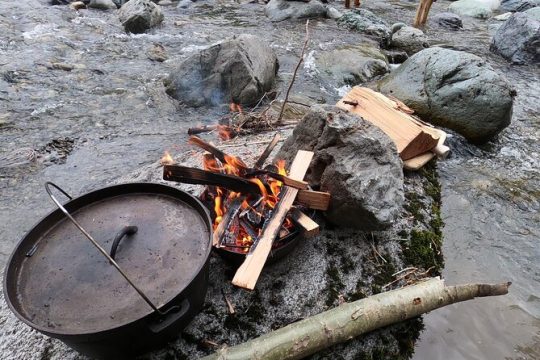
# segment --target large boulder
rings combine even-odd
[[[498,29],[493,38],[490,48],[491,51],[500,55],[515,64],[540,64],[540,21],[531,16],[526,12],[523,13],[515,13]]]
[[[536,7],[529,9],[523,12],[534,19],[538,21],[540,21],[540,7]]]
[[[499,5],[498,0],[458,0],[449,5],[448,10],[463,16],[468,16],[481,19],[487,19],[491,17],[493,10],[497,9]]]
[[[147,30],[159,24],[163,21],[164,17],[162,13],[161,8],[150,0],[131,0],[121,6],[118,12],[119,19],[126,31],[133,33],[143,33]]]
[[[391,46],[405,51],[409,56],[417,52],[429,47],[429,42],[427,37],[422,30],[409,26],[404,26],[392,34],[391,41]]]
[[[499,8],[501,11],[514,12],[522,12],[532,8],[540,6],[540,0],[502,0]]]
[[[237,37],[224,41],[195,53],[183,61],[169,76],[165,81],[168,94],[189,106],[218,105],[233,102],[245,105],[251,105],[257,103],[265,93],[272,88],[278,68],[278,61],[274,52],[264,40],[252,35],[243,34]]]
[[[277,0],[271,0],[265,7],[264,11],[266,15],[271,21],[276,22],[282,21],[288,19],[304,19],[311,18],[326,17],[327,13],[327,9],[323,3],[317,0],[312,0],[308,2],[299,1]]]
[[[332,193],[331,206],[326,213],[327,219],[336,225],[369,231],[385,229],[390,226],[399,214],[404,200],[402,164],[393,141],[377,127],[362,118],[339,109],[333,106],[316,106],[305,116],[295,128],[292,135],[286,140],[276,158],[291,161],[298,150],[312,150],[315,154],[305,179],[313,186]]]
[[[350,85],[352,86],[367,82],[379,76],[381,76],[389,72],[389,67],[384,54],[375,46],[367,44],[352,46],[346,46],[330,51],[315,51],[315,57],[316,65],[320,75],[324,82],[332,84],[336,86]]]
[[[103,10],[109,10],[113,9],[115,10],[117,9],[117,5],[112,1],[114,0],[89,0],[91,1],[87,4],[88,8],[93,8]]]
[[[435,24],[439,27],[451,30],[458,30],[463,28],[462,18],[458,15],[450,12],[441,12],[443,13],[438,13],[431,17],[429,21]]]
[[[395,71],[385,78],[379,84],[379,91],[392,95],[402,101],[424,119],[434,124],[455,130],[474,143],[482,143],[489,140],[510,124],[511,118],[514,92],[504,77],[495,72],[487,62],[477,56],[464,52],[440,48],[431,48],[422,51],[412,56]]]
[[[391,36],[391,30],[388,24],[382,19],[367,9],[359,8],[345,13],[337,20],[339,25],[347,28],[351,30],[355,30],[376,38],[384,45],[387,45]]]

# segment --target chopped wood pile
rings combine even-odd
[[[330,200],[330,193],[309,190],[309,184],[303,180],[314,153],[307,151],[299,151],[287,172],[284,160],[262,168],[279,139],[277,134],[251,168],[238,157],[227,154],[196,136],[191,136],[189,142],[207,152],[203,156],[203,169],[182,166],[169,163],[164,166],[162,179],[185,183],[207,185],[200,198],[211,210],[214,228],[213,247],[245,255],[245,260],[238,270],[233,280],[233,284],[247,289],[253,289],[272,249],[279,245],[279,241],[294,231],[298,231],[307,237],[317,235],[319,227],[304,211],[309,209],[327,210]]]
[[[340,108],[360,116],[377,126],[393,140],[406,169],[416,170],[436,156],[446,157],[450,149],[444,145],[446,133],[427,124],[412,115],[414,111],[397,99],[392,99],[371,89],[362,87],[355,87],[336,104]]]

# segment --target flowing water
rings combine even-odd
[[[165,6],[165,25],[146,35],[125,35],[113,11],[84,10],[78,13],[65,7],[52,7],[44,1],[30,0],[17,2],[0,2],[0,265],[4,265],[16,242],[42,216],[53,208],[41,185],[48,179],[56,182],[74,195],[106,185],[117,178],[159,158],[164,149],[183,152],[187,127],[201,123],[213,123],[226,109],[192,109],[180,107],[164,93],[162,79],[176,63],[198,49],[235,34],[249,33],[261,36],[275,49],[280,61],[278,88],[283,90],[290,79],[304,36],[304,22],[270,23],[262,12],[262,5],[231,2],[197,2],[187,9]],[[433,43],[474,53],[486,59],[500,72],[505,74],[517,91],[512,125],[496,140],[481,148],[469,145],[456,135],[449,140],[454,155],[439,164],[443,195],[445,275],[448,283],[475,281],[513,281],[510,294],[504,297],[484,299],[451,306],[425,316],[426,329],[416,348],[415,359],[540,359],[540,251],[539,240],[540,174],[539,157],[540,97],[538,68],[512,66],[487,51],[494,24],[485,21],[465,20],[465,30],[456,32],[427,29]],[[333,20],[313,20],[311,24],[311,51],[324,51],[340,44],[355,44],[365,39],[338,28]],[[318,102],[334,103],[339,97],[335,84],[320,83],[313,63],[306,61],[293,92]],[[368,1],[363,4],[390,21],[412,22],[416,3],[407,1]],[[167,50],[169,60],[162,63],[149,60],[147,54],[157,42]],[[432,14],[441,11],[450,3],[441,1],[434,4]]]

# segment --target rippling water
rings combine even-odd
[[[165,95],[161,80],[174,64],[196,50],[234,34],[251,33],[264,37],[276,51],[280,60],[279,89],[288,83],[304,37],[302,22],[272,24],[262,15],[262,5],[220,1],[198,2],[190,9],[165,8],[165,25],[146,35],[125,35],[113,12],[86,10],[77,13],[65,7],[51,7],[44,1],[0,2],[0,169],[0,267],[4,264],[15,243],[40,217],[52,209],[42,187],[44,181],[52,179],[74,195],[105,185],[120,175],[157,159],[164,149],[182,152],[186,127],[199,123],[214,122],[223,109],[188,109],[180,107]],[[494,23],[465,19],[465,30],[456,33],[427,28],[432,43],[474,53],[487,59],[499,71],[505,74],[518,92],[512,125],[496,140],[483,148],[471,146],[456,136],[450,139],[453,156],[439,164],[443,193],[445,276],[448,283],[476,281],[513,281],[510,294],[504,297],[477,300],[444,308],[425,316],[426,328],[416,350],[415,359],[540,359],[540,274],[539,217],[540,197],[539,134],[540,82],[537,68],[511,66],[487,51]],[[355,44],[367,40],[338,28],[332,20],[312,21],[311,51],[323,51],[344,43]],[[308,61],[298,79],[294,92],[321,102],[333,103],[340,95],[334,85],[319,83],[313,63]],[[408,1],[368,1],[362,4],[392,21],[412,22],[416,4]],[[163,63],[150,61],[146,55],[155,43],[163,44],[170,59]],[[441,11],[450,3],[441,1],[434,4],[432,14]]]

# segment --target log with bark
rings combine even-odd
[[[211,355],[203,358],[203,360],[223,359],[234,360],[246,359],[275,360],[300,359],[310,355],[335,344],[347,341],[355,337],[373,330],[417,316],[447,305],[480,297],[503,295],[508,293],[508,289],[511,283],[492,284],[471,284],[452,286],[445,286],[444,281],[437,277],[416,284],[399,289],[382,293],[363,299],[354,302],[342,304],[336,308],[291,324],[277,330],[236,346],[223,348]]]

